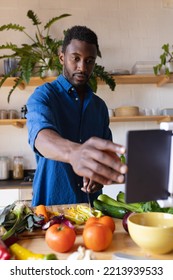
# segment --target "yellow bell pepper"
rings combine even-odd
[[[10,252],[13,254],[15,259],[20,260],[57,260],[57,258],[55,254],[49,254],[45,255],[43,254],[35,253],[25,248],[17,243],[13,243],[9,248],[10,248]]]

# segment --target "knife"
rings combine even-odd
[[[90,193],[87,191],[86,190],[87,194],[87,198],[90,210],[92,211],[92,209],[90,197]]]
[[[86,191],[88,203],[90,210],[92,211],[91,201],[90,198],[90,194],[87,190],[88,184],[90,183],[90,179],[88,179],[84,177],[83,180],[83,184]]]
[[[119,252],[115,252],[117,253],[113,253],[112,258],[112,259],[123,260],[128,260],[126,259],[131,260],[153,260],[152,258],[148,257],[141,256],[137,256],[130,254]]]

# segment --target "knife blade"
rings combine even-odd
[[[138,256],[130,254],[119,252],[115,252],[114,254],[113,252],[112,258],[113,260],[117,259],[115,260],[128,260],[126,259],[131,260],[152,260],[152,258],[145,256],[147,257],[143,256]]]
[[[90,194],[87,189],[88,186],[90,182],[90,179],[88,179],[84,177],[83,180],[83,185],[86,191],[88,203],[90,210],[92,210],[91,202],[90,198]]]
[[[91,202],[90,197],[90,193],[87,191],[86,190],[88,203],[90,210],[92,210]]]

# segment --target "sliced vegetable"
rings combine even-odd
[[[49,215],[45,205],[39,204],[41,205],[36,206],[35,210],[34,211],[36,215],[40,217],[40,216],[43,217],[44,217],[44,221],[45,223],[49,221]]]
[[[50,254],[44,255],[46,254],[41,254],[35,253],[25,248],[17,243],[15,243],[9,247],[11,252],[17,260],[57,260],[57,258],[55,254]]]
[[[49,228],[51,226],[55,224],[64,224],[72,228],[74,228],[74,225],[68,220],[67,220],[63,214],[61,214],[57,216],[54,216],[51,218],[50,219],[47,223],[42,226],[42,230],[43,228],[44,230]]]
[[[0,239],[0,260],[10,260],[11,259],[11,255],[9,250],[3,241]]]
[[[86,220],[90,217],[99,217],[103,214],[102,213],[100,210],[94,209],[90,209],[90,207],[83,205],[77,205],[76,207],[72,207],[65,209],[64,210],[64,216],[69,220],[79,225],[84,224]]]
[[[100,200],[97,199],[93,201],[93,204],[95,208],[101,211],[102,211],[103,214],[108,215],[112,217],[122,219],[124,216],[128,211],[128,210],[122,207],[118,206],[111,205]]]

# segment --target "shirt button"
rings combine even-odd
[[[74,99],[77,101],[80,99],[78,97]]]
[[[78,187],[80,187],[80,183],[78,183]]]
[[[80,139],[79,142],[82,142],[82,139]]]

